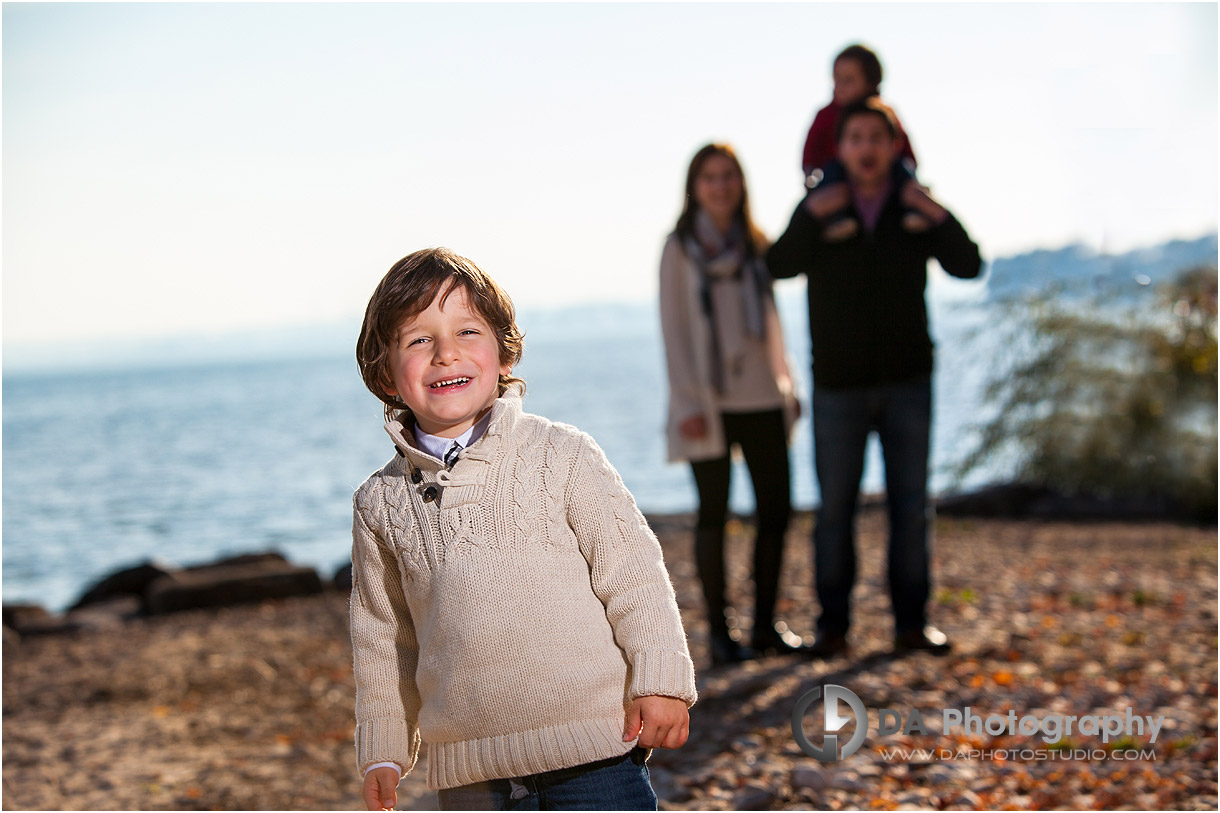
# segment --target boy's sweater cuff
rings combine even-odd
[[[632,676],[628,691],[629,701],[643,696],[656,695],[672,697],[683,700],[690,708],[697,699],[693,663],[686,653],[660,650],[637,652],[632,659]]]
[[[403,769],[396,762],[380,762],[368,766],[363,772],[366,777],[372,771],[379,768],[384,767],[392,768],[397,771],[400,780],[403,774]]]
[[[409,772],[414,765],[420,744],[420,736],[417,728],[408,725],[405,720],[398,718],[374,718],[357,724],[355,737],[357,753],[358,770],[361,777],[376,763],[393,762],[400,766],[404,773]]]

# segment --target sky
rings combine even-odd
[[[833,54],[857,40],[875,48],[884,63],[883,97],[895,107],[917,151],[920,178],[960,218],[990,258],[1078,242],[1098,252],[1116,252],[1217,229],[1217,7],[1215,3],[951,4],[307,4],[5,3],[3,7],[3,336],[5,347],[322,323],[359,316],[376,282],[398,258],[420,247],[448,245],[489,271],[522,307],[653,300],[661,245],[680,211],[687,163],[709,141],[731,142],[743,161],[756,220],[771,237],[779,236],[802,193],[799,156],[812,115],[830,99]]]

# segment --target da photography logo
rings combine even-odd
[[[1069,753],[1057,746],[1070,736],[1099,737],[1103,745],[1147,736],[1149,745],[1155,744],[1165,723],[1165,716],[1139,715],[1129,706],[1123,713],[1082,715],[1049,714],[1044,716],[1022,715],[1012,708],[1005,714],[982,714],[966,705],[962,708],[942,708],[938,712],[887,708],[877,708],[876,735],[883,737],[895,734],[929,736],[927,719],[933,719],[932,730],[949,737],[958,732],[967,737],[997,736],[1039,738],[1050,748],[1024,748],[1019,753],[1031,759],[1092,758],[1097,754],[1111,758],[1132,759],[1131,754],[1145,755],[1143,751],[1106,749],[1073,749]],[[822,762],[834,762],[848,757],[859,749],[867,735],[869,724],[868,710],[858,695],[843,686],[827,684],[814,688],[800,697],[792,713],[792,729],[795,740],[804,753]],[[810,715],[810,722],[821,720],[821,731],[811,738],[805,731],[806,718],[811,707],[822,701],[822,715]],[[940,749],[926,753],[949,759],[960,758],[957,750]],[[967,756],[983,753],[971,750]]]
[[[833,762],[851,755],[861,746],[868,730],[868,719],[866,707],[856,694],[843,686],[829,684],[816,687],[803,695],[798,701],[792,714],[792,731],[798,745],[806,754],[822,762]],[[804,728],[804,719],[809,707],[822,700],[822,726],[821,745],[815,745],[806,734]],[[854,722],[854,731],[840,749],[840,740],[844,727]],[[851,716],[842,716],[844,704],[850,710]]]

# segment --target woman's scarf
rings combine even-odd
[[[764,301],[770,290],[770,279],[762,261],[747,251],[743,225],[736,220],[727,234],[721,234],[709,217],[702,209],[696,213],[693,224],[693,235],[684,239],[684,246],[698,273],[700,303],[710,326],[713,387],[719,394],[725,391],[725,372],[727,368],[738,369],[743,359],[747,338],[763,338],[765,329]],[[716,280],[740,279],[742,321],[716,319],[711,288]]]

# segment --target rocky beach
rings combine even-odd
[[[875,506],[863,512],[859,529],[861,574],[850,653],[824,662],[777,656],[714,670],[707,668],[706,626],[690,548],[690,516],[652,516],[676,587],[698,673],[700,700],[692,710],[690,743],[677,751],[655,751],[649,765],[662,809],[1216,809],[1217,800],[1217,530],[1162,522],[1082,522],[942,517],[936,521],[933,618],[955,643],[951,654],[894,656],[883,576],[885,514]],[[3,805],[5,809],[361,809],[353,761],[353,687],[345,591],[331,589],[315,595],[93,623],[75,631],[21,635],[5,629],[3,660]],[[851,689],[869,710],[870,731],[859,750],[837,762],[821,763],[800,750],[791,728],[792,709],[809,689],[829,682]],[[1116,739],[1077,731],[1048,743],[1040,736],[944,728],[939,711],[969,707],[981,716],[1133,715],[1164,718],[1154,743],[1149,731]],[[798,634],[811,634],[814,614],[808,513],[798,514],[789,537],[780,613]],[[730,568],[743,628],[749,630],[749,524],[734,522],[729,541]],[[925,727],[878,736],[878,709],[922,710]],[[405,778],[398,791],[401,809],[436,809],[419,770]]]

